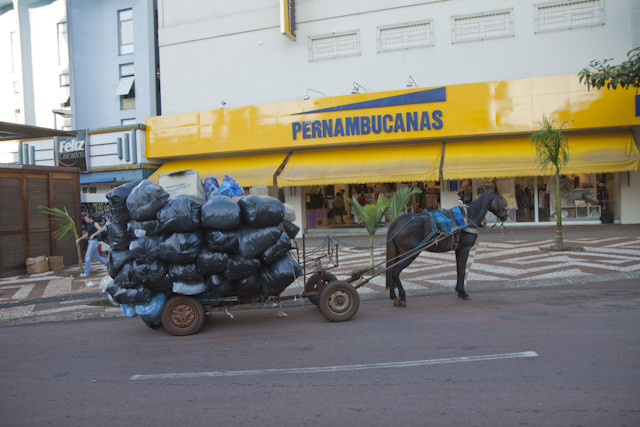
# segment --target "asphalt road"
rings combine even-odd
[[[312,305],[287,307],[288,318],[277,318],[275,309],[260,308],[233,312],[234,319],[220,312],[211,315],[199,335],[175,338],[162,330],[150,330],[138,319],[117,319],[17,326],[0,329],[0,423],[4,426],[62,425],[67,426],[154,425],[287,426],[640,426],[640,332],[640,282],[630,281],[519,290],[474,292],[472,302],[462,302],[453,295],[409,297],[407,309],[393,307],[389,299],[363,299],[358,313],[350,322],[328,323]]]

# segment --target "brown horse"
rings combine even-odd
[[[391,224],[387,232],[386,257],[386,286],[390,291],[390,297],[396,306],[406,306],[406,294],[399,277],[403,269],[410,265],[424,249],[433,252],[445,252],[455,250],[457,270],[457,279],[456,290],[458,297],[467,300],[469,296],[464,287],[466,266],[470,250],[477,240],[477,230],[482,223],[487,212],[492,212],[501,221],[507,220],[507,202],[497,191],[489,190],[481,195],[466,208],[466,227],[454,228],[451,233],[442,236],[434,226],[434,222],[431,215],[427,213],[409,214],[402,215]],[[394,291],[397,287],[399,299]],[[432,243],[437,236],[437,244]]]

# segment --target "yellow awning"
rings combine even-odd
[[[335,149],[315,151],[294,152],[277,180],[279,187],[317,185],[326,185],[342,183],[395,182],[429,181],[438,180],[442,145],[438,144],[427,144],[423,145],[405,145],[391,146]]]
[[[163,165],[148,179],[157,182],[160,174],[183,169],[193,169],[198,170],[201,179],[215,175],[220,182],[226,173],[234,178],[242,187],[250,187],[260,185],[265,185],[270,186],[274,184],[273,179],[274,175],[287,156],[287,152],[277,154],[252,155],[223,158],[196,159],[186,160],[176,160],[168,161]]]
[[[550,170],[543,172],[537,162],[535,149],[528,138],[519,138],[515,139],[504,139],[446,143],[443,167],[443,179],[448,180],[457,179],[547,175],[554,172]],[[577,135],[568,135],[569,151],[569,162],[560,172],[564,174],[597,173],[631,171],[640,170],[640,155],[629,131],[617,132]]]

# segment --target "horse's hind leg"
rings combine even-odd
[[[390,299],[392,299],[395,306],[406,307],[406,293],[402,285],[402,283],[399,277],[402,270],[408,266],[417,256],[417,255],[410,257],[406,258],[401,262],[397,265],[392,268],[391,273],[392,280],[393,286],[390,287]],[[398,290],[398,298],[396,298],[395,289],[396,287]]]

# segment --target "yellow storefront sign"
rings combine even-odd
[[[635,91],[627,89],[588,91],[575,75],[547,77],[478,83],[419,89],[359,94],[185,113],[147,118],[147,157],[166,159],[200,156],[242,155],[332,148],[377,144],[384,145],[412,142],[441,142],[450,140],[513,136],[520,138],[538,129],[544,114],[559,122],[567,121],[566,130],[596,131],[603,129],[640,125]]]

